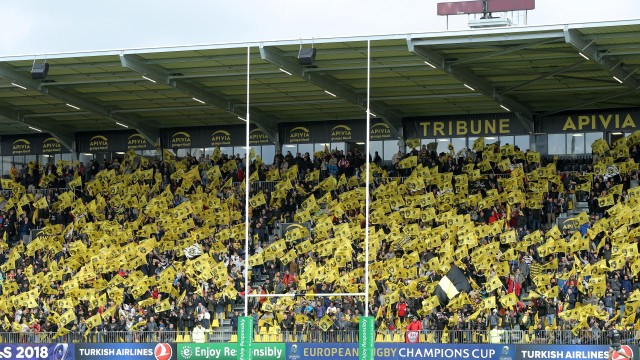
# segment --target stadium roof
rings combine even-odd
[[[245,117],[247,48],[251,48],[251,118],[274,139],[279,122],[316,121],[363,118],[366,105],[366,75],[367,41],[371,40],[371,111],[399,130],[402,117],[501,112],[506,107],[531,127],[533,117],[567,110],[634,107],[639,105],[640,74],[640,20],[546,26],[518,27],[395,35],[190,46],[144,49],[133,49],[8,57],[0,58],[0,135],[34,132],[29,125],[70,141],[76,131],[122,129],[116,122],[137,130],[155,143],[160,128],[243,123],[239,117]],[[300,67],[297,57],[301,45],[318,49],[314,67]],[[46,58],[51,67],[45,81],[32,80],[30,73],[34,60],[41,63]]]

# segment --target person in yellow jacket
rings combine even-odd
[[[490,343],[494,344],[498,344],[501,343],[501,339],[505,331],[503,330],[499,330],[497,325],[490,330],[489,337]]]
[[[205,341],[206,335],[206,331],[207,331],[202,325],[200,321],[198,321],[195,328],[192,330],[191,341],[195,343],[204,343]]]

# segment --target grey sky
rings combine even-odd
[[[401,33],[414,33],[446,30],[445,18],[436,15],[436,4],[446,0],[323,0],[319,1],[267,0],[183,0],[179,1],[157,0],[110,0],[106,1],[88,0],[1,0],[0,8],[3,29],[0,33],[0,56],[92,50],[251,41]],[[631,19],[640,17],[640,0],[536,0],[536,10],[529,12],[528,25],[558,24]],[[467,16],[450,17],[449,29],[466,29]]]

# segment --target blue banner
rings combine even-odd
[[[609,355],[609,345],[517,345],[517,348],[515,360],[570,359],[579,360],[583,359],[594,360],[602,359],[603,360],[608,359]],[[620,354],[626,354],[629,358],[634,359],[638,358],[632,347],[624,344],[621,349],[612,353],[612,360],[626,360],[628,359]]]
[[[116,358],[119,360],[169,360],[177,358],[175,354],[177,353],[175,344],[163,343],[83,343],[75,345],[75,360],[85,360],[112,359]]]
[[[438,360],[445,358],[449,360],[483,359],[490,360],[515,360],[515,346],[511,345],[485,344],[416,344],[394,343],[376,343],[374,349],[375,359],[380,360],[412,359],[418,358]],[[325,360],[357,360],[359,354],[358,343],[296,343],[287,345],[287,360],[304,360],[308,359]]]
[[[50,344],[0,344],[0,359],[19,359],[30,360],[34,359],[43,360],[74,360],[74,348],[73,344],[59,343],[52,343]]]

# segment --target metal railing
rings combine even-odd
[[[574,333],[570,330],[533,330],[529,331],[515,330],[507,330],[501,331],[497,334],[486,330],[455,330],[449,331],[427,330],[420,330],[416,341],[423,343],[457,343],[461,344],[470,343],[476,344],[481,343],[526,344],[607,345],[612,343],[605,332],[585,330]],[[187,331],[93,331],[86,334],[73,331],[64,335],[56,337],[54,333],[40,333],[0,332],[0,342],[5,343],[50,343],[54,342],[85,343],[151,342],[191,342],[191,333]],[[312,343],[357,343],[359,339],[358,330],[311,330],[307,331],[274,332],[254,332],[254,342],[289,342]],[[223,343],[221,342],[238,342],[237,332],[223,329],[216,329],[206,332],[206,342]],[[385,331],[376,331],[375,343],[406,343],[405,331]],[[621,331],[622,344],[640,344],[640,331]]]

